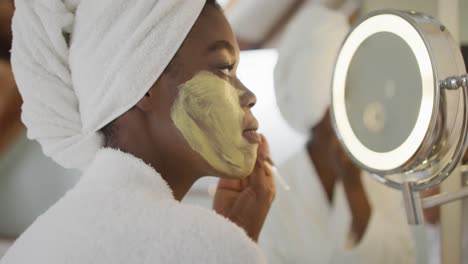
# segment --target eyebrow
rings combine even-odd
[[[227,49],[229,53],[234,56],[236,52],[235,53],[235,49],[232,44],[225,40],[219,40],[208,46],[210,47],[207,48],[207,52],[212,52],[225,49],[226,51]]]

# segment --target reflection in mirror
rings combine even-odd
[[[406,42],[394,33],[382,32],[371,36],[362,43],[352,58],[349,68],[346,81],[346,107],[351,126],[358,139],[367,147],[376,152],[386,152],[394,150],[405,141],[413,129],[417,119],[421,102],[422,86],[419,68],[415,56]]]

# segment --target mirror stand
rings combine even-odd
[[[427,197],[421,198],[419,192],[414,190],[412,187],[415,183],[407,182],[402,185],[402,189],[407,219],[410,225],[420,225],[424,224],[424,218],[423,209],[431,208],[437,206],[446,205],[440,208],[440,225],[441,235],[440,239],[441,251],[441,263],[462,263],[462,260],[468,258],[467,254],[463,249],[467,242],[463,235],[468,225],[464,223],[468,217],[467,212],[468,201],[464,200],[468,195],[467,178],[468,180],[468,165],[458,166],[451,174],[441,185],[441,193]]]
[[[465,186],[466,180],[461,181],[465,187],[461,187],[460,189],[450,192],[442,192],[438,194],[423,198],[420,197],[419,191],[414,190],[412,182],[406,182],[402,184],[403,199],[405,207],[408,223],[411,225],[415,225],[424,224],[424,220],[423,209],[426,209],[442,205],[462,199],[468,197],[468,186]],[[462,179],[468,178],[468,165],[460,166]]]

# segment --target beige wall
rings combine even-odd
[[[362,10],[364,14],[377,9],[388,8],[393,8],[405,10],[413,10],[423,12],[431,15],[438,18],[438,0],[363,0],[363,6]],[[461,42],[468,44],[468,0],[459,0],[460,6],[459,10],[460,24],[460,32]]]
[[[464,43],[468,44],[468,0],[460,0],[460,21],[461,39],[462,43]]]

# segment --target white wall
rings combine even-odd
[[[64,194],[67,190],[73,186],[78,179],[79,172],[75,171],[65,170],[43,154],[40,146],[37,142],[29,141],[23,133],[20,137],[15,145],[6,157],[0,157],[0,238],[14,238],[23,232],[38,216],[44,212]]]
[[[384,8],[392,8],[404,10],[411,10],[423,12],[438,18],[438,0],[363,0],[362,14],[365,14],[371,11]],[[459,6],[460,28],[461,42],[468,44],[468,0],[459,0]],[[451,0],[445,0],[448,2]]]
[[[468,44],[468,0],[460,0],[460,17],[461,19],[460,23],[461,37],[461,42],[464,43]]]

